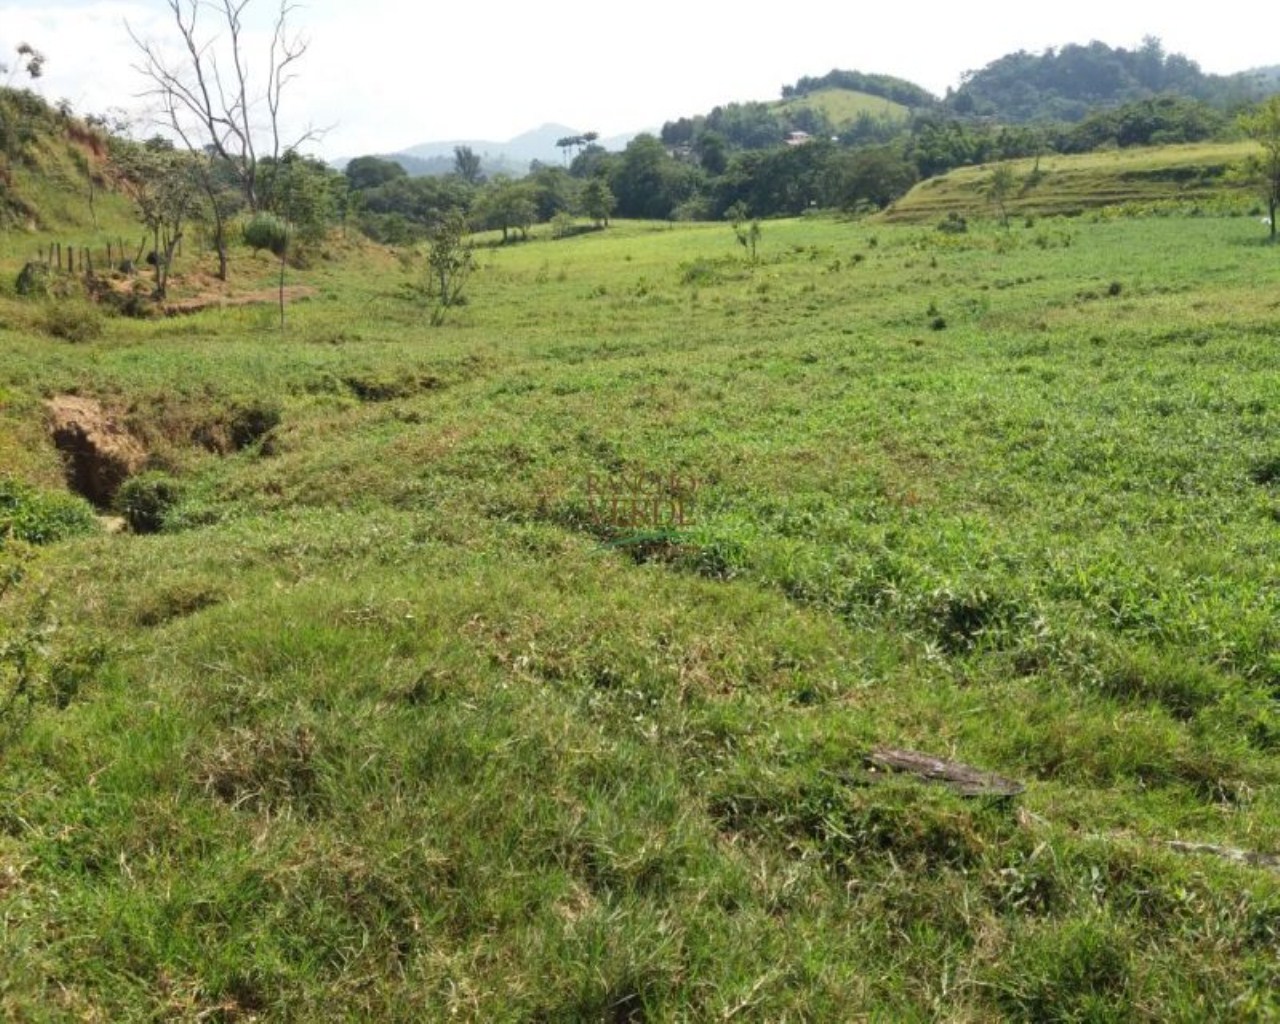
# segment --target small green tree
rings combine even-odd
[[[1016,191],[1017,181],[1012,168],[1007,164],[1000,164],[993,171],[986,184],[985,189],[988,199],[998,210],[1003,226],[1008,230],[1009,220],[1007,204]]]
[[[233,170],[220,158],[210,153],[194,154],[197,177],[204,195],[204,204],[207,215],[206,226],[209,230],[209,237],[218,259],[218,279],[224,282],[228,280],[228,229],[234,217],[243,210],[244,200]]]
[[[532,198],[537,208],[537,220],[542,221],[551,221],[557,213],[576,210],[580,189],[577,181],[562,167],[538,164],[535,160],[531,165],[530,173],[523,181],[528,187]]]
[[[581,195],[581,205],[583,213],[590,217],[597,227],[607,227],[610,216],[617,204],[615,198],[606,181],[601,177],[593,177],[583,187]]]
[[[1280,94],[1271,97],[1253,110],[1240,116],[1240,124],[1245,133],[1262,147],[1262,153],[1248,158],[1243,169],[1244,176],[1256,184],[1268,205],[1270,240],[1274,245],[1277,237],[1276,215],[1280,200]]]
[[[551,228],[553,238],[559,239],[568,237],[574,233],[575,227],[573,215],[562,209],[551,218]]]
[[[305,246],[315,246],[322,242],[338,218],[339,199],[348,188],[347,177],[330,169],[319,160],[290,151],[278,160],[264,160],[260,169],[260,188],[261,208],[275,214],[289,225],[294,237],[290,240]]]
[[[292,229],[286,221],[276,215],[264,212],[256,214],[244,225],[243,236],[244,242],[256,251],[267,250],[277,257],[280,263],[279,288],[279,307],[281,331],[285,326],[285,301],[284,292],[287,257],[292,237]]]
[[[518,182],[505,178],[498,178],[487,185],[478,198],[474,214],[474,221],[485,229],[501,229],[504,245],[509,239],[509,232],[513,230],[519,231],[522,238],[527,238],[529,229],[537,217],[537,207],[531,185],[525,182]]]
[[[748,210],[744,203],[740,201],[731,206],[726,212],[725,216],[730,222],[736,239],[747,254],[750,262],[754,264],[758,262],[757,246],[762,233],[758,218],[748,220]]]
[[[430,229],[426,260],[427,280],[422,292],[428,302],[432,327],[442,325],[448,309],[465,301],[463,294],[468,279],[475,265],[473,247],[467,236],[466,218],[460,213],[451,213]]]
[[[155,272],[155,299],[161,300],[165,298],[174,255],[190,219],[199,215],[201,188],[194,161],[189,154],[177,152],[157,142],[124,150],[119,162],[132,186],[138,218],[151,238],[153,248],[149,257]]]

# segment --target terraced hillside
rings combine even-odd
[[[1206,208],[1248,208],[1254,205],[1249,187],[1233,179],[1232,172],[1256,147],[1246,143],[1232,144],[1201,144],[1128,149],[1067,156],[1048,155],[1037,160],[1010,161],[1019,185],[1007,208],[1015,214],[1072,215],[1103,207],[1148,207],[1154,204],[1201,204]],[[961,168],[922,182],[884,213],[884,221],[903,223],[938,221],[952,214],[965,217],[992,216],[993,209],[986,192],[993,165]]]

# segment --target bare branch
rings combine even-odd
[[[280,121],[283,94],[296,76],[295,67],[308,50],[308,41],[290,34],[288,22],[297,5],[282,0],[273,25],[265,66],[253,64],[246,51],[244,16],[253,0],[165,0],[178,34],[181,57],[169,57],[150,41],[143,40],[125,23],[140,58],[134,68],[150,82],[144,94],[158,103],[166,126],[193,152],[210,152],[234,170],[250,208],[258,209],[258,163],[267,146],[273,159],[318,136],[310,127],[289,147],[282,144]],[[255,95],[252,87],[255,67],[265,83],[265,92]],[[207,32],[202,13],[213,12],[215,29]],[[265,111],[265,126],[255,126],[255,116]]]

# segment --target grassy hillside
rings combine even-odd
[[[1203,217],[982,228],[954,237],[929,228],[810,219],[765,223],[759,266],[743,263],[729,227],[622,224],[603,232],[482,251],[467,304],[431,330],[386,254],[318,264],[282,335],[269,309],[225,309],[157,322],[105,320],[101,337],[75,343],[46,333],[41,309],[0,294],[0,424],[28,441],[17,474],[47,493],[57,488],[58,459],[44,437],[43,399],[75,391],[112,408],[182,490],[158,535],[91,533],[35,548],[8,538],[0,552],[0,1017],[12,1020],[674,1021],[679,1020],[1272,1020],[1280,1011],[1280,875],[1197,846],[1280,852],[1280,547],[1280,384],[1275,257],[1252,220]],[[692,524],[679,544],[620,545],[593,517],[587,483],[638,472],[683,474]],[[880,744],[934,752],[1026,782],[1022,797],[966,799],[944,788],[868,770],[863,755]],[[235,451],[200,442],[247,410],[279,423]]]
[[[1021,184],[1008,209],[1016,213],[1075,215],[1086,210],[1130,204],[1138,207],[1167,203],[1202,204],[1211,208],[1225,203],[1248,209],[1253,192],[1231,181],[1230,171],[1257,148],[1249,143],[1231,144],[1212,143],[1117,150],[1069,156],[1046,156],[1039,161],[1040,175],[1034,175],[1035,159],[1010,162]],[[993,165],[961,168],[922,182],[885,212],[884,219],[893,222],[935,222],[952,213],[965,217],[992,216],[992,208],[984,192]]]
[[[909,113],[905,106],[883,98],[852,90],[839,88],[825,88],[796,98],[780,101],[776,106],[782,112],[792,111],[803,108],[821,110],[838,130],[848,127],[863,113],[905,121]]]
[[[114,229],[130,219],[128,202],[116,192],[109,162],[106,136],[75,118],[62,116],[27,91],[0,88],[0,227],[28,232],[80,229]]]

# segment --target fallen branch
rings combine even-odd
[[[957,762],[949,761],[925,753],[889,748],[878,748],[866,756],[865,761],[871,770],[881,770],[913,774],[925,781],[943,784],[963,796],[970,797],[988,796],[1011,797],[1021,794],[1026,789],[1022,783]]]

